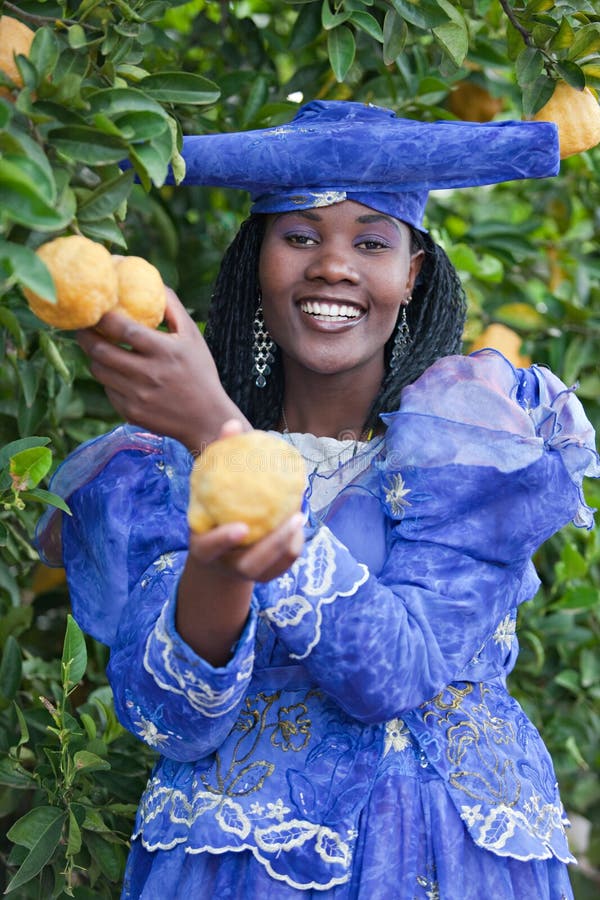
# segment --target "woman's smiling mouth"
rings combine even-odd
[[[327,322],[344,322],[356,319],[362,315],[364,311],[358,307],[345,303],[330,302],[311,300],[307,300],[300,303],[300,308],[302,312],[309,315],[318,321]]]

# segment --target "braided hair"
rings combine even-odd
[[[256,387],[253,371],[253,323],[259,302],[260,290],[258,275],[259,255],[265,228],[265,217],[253,215],[244,222],[223,258],[209,309],[205,335],[225,390],[255,428],[267,429],[276,427],[280,419],[283,400],[284,380],[281,356],[277,348],[265,388]],[[365,428],[376,427],[380,413],[398,409],[402,388],[415,381],[436,359],[460,352],[466,309],[465,295],[456,271],[444,251],[426,234],[411,228],[411,252],[424,251],[423,263],[406,310],[411,339],[397,372],[392,371],[389,364],[395,337],[395,330],[385,346],[386,375],[365,423]]]

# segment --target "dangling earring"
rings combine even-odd
[[[274,357],[273,352],[275,348],[275,344],[267,331],[263,316],[262,303],[262,299],[259,294],[259,302],[253,322],[253,357],[254,363],[251,375],[255,376],[255,385],[259,388],[264,388],[266,384],[266,376],[270,375],[271,370],[270,366],[274,361]]]
[[[407,319],[406,307],[412,298],[408,296],[406,304],[402,306],[402,310],[396,331],[390,361],[390,371],[394,376],[400,368],[400,362],[405,354],[407,346],[411,343],[411,337]]]

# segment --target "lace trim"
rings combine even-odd
[[[214,718],[225,715],[238,705],[245,692],[253,670],[254,654],[250,651],[236,674],[236,682],[223,690],[215,689],[211,683],[195,673],[190,666],[190,661],[181,657],[169,632],[168,624],[170,607],[168,602],[163,609],[154,629],[150,634],[147,641],[144,656],[144,667],[161,689],[185,696],[191,707],[207,717]],[[161,666],[172,681],[166,681],[154,667],[151,659],[157,656]],[[181,662],[185,668],[181,672]]]
[[[322,607],[332,603],[339,597],[352,596],[369,579],[369,570],[363,563],[353,563],[351,573],[337,572],[336,549],[341,546],[327,528],[320,528],[308,544],[306,554],[298,558],[289,570],[277,580],[278,592],[285,594],[276,603],[263,606],[260,614],[279,629],[299,627],[307,616],[314,614],[315,620],[312,630],[307,626],[310,633],[302,638],[307,642],[304,648],[290,654],[290,658],[301,660],[307,658],[321,639]],[[338,588],[330,593],[335,577]],[[315,599],[312,603],[307,597]]]

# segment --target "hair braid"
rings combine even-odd
[[[255,428],[274,428],[280,420],[285,379],[278,349],[265,388],[258,388],[253,377],[253,322],[260,298],[258,264],[265,223],[263,216],[250,216],[243,224],[224,256],[216,282],[209,310],[205,336],[214,359],[224,388]],[[397,409],[402,388],[413,382],[437,359],[460,351],[466,308],[465,295],[457,274],[444,251],[427,235],[412,229],[412,251],[424,250],[424,259],[407,311],[407,320],[412,338],[398,371],[394,374],[389,370],[371,409],[366,426],[371,428],[377,424],[380,413]],[[385,347],[385,359],[388,366],[394,341],[395,331]]]
[[[466,312],[466,300],[463,288],[455,269],[442,248],[434,242],[429,235],[412,229],[412,251],[424,250],[423,263],[413,291],[412,299],[406,308],[408,326],[412,337],[398,370],[394,373],[389,369],[389,360],[391,356],[396,330],[385,347],[385,359],[388,373],[370,411],[365,427],[374,427],[381,413],[398,409],[402,389],[416,380],[433,362],[442,357],[460,352]]]

